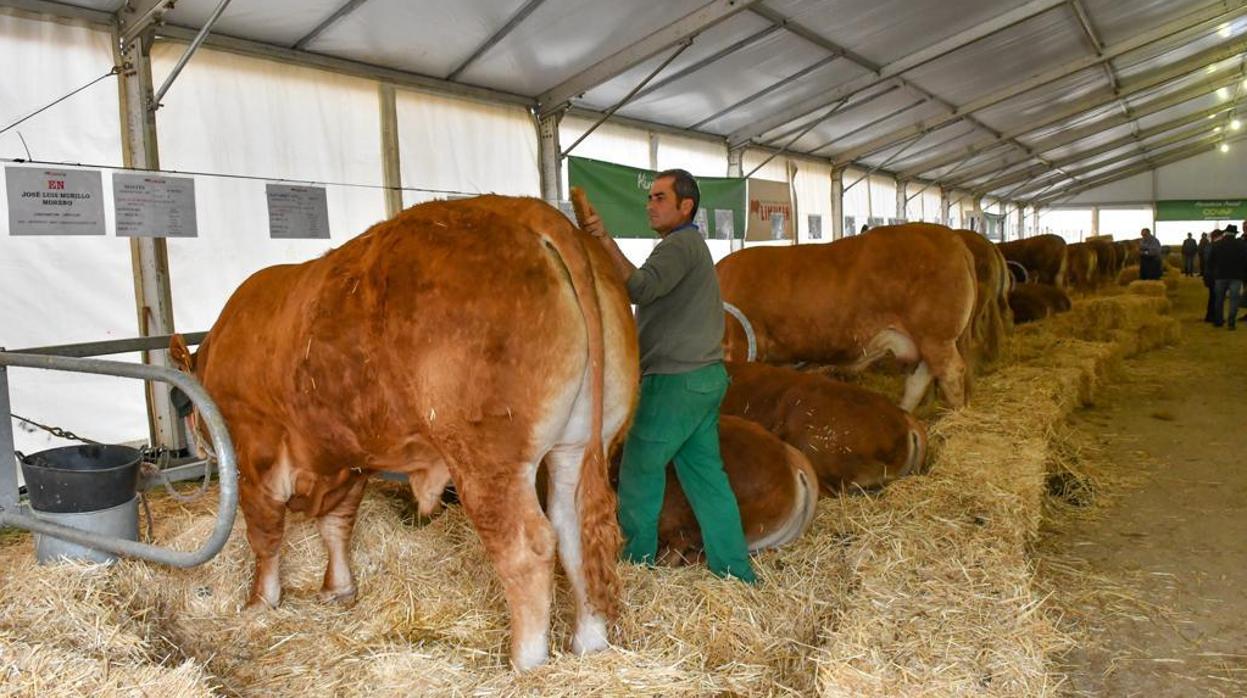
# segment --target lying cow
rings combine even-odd
[[[754,422],[724,414],[720,419],[720,441],[725,471],[737,499],[747,544],[750,552],[782,546],[795,540],[807,530],[814,517],[819,493],[819,480],[807,457]],[[703,544],[698,523],[680,485],[674,466],[668,466],[666,487],[659,524],[659,560],[665,564],[677,565],[700,559],[703,554]]]
[[[931,224],[910,224],[875,228],[866,233],[826,244],[747,248],[727,256],[716,265],[723,300],[741,310],[756,335],[757,360],[774,363],[808,362],[843,365],[858,372],[891,353],[901,362],[916,366],[906,383],[901,405],[911,411],[922,399],[934,378],[948,406],[959,407],[967,400],[970,377],[964,358],[969,346],[976,291],[973,256],[949,228]],[[746,330],[733,317],[726,322],[725,352],[728,359],[743,360],[748,357]]]
[[[1015,322],[1020,324],[1039,320],[1058,313],[1070,310],[1071,304],[1069,297],[1062,289],[1046,284],[1020,284],[1010,293],[1009,302],[1013,311]]]
[[[1007,260],[1016,262],[1025,267],[1030,281],[1063,287],[1066,285],[1067,266],[1065,240],[1058,235],[1047,234],[998,244],[1000,250]]]
[[[1004,258],[997,246],[978,233],[968,230],[953,230],[973,256],[977,285],[973,329],[973,336],[981,358],[987,361],[994,361],[998,356],[1003,335],[1012,324],[1012,314],[1008,304],[1008,294],[1013,285],[1013,278],[1008,269]]]
[[[729,362],[727,366],[732,380],[721,408],[723,414],[741,417],[757,422],[806,456],[817,474],[821,491],[829,495],[849,489],[880,487],[893,479],[922,472],[925,468],[927,433],[921,422],[873,391],[816,374],[757,363]]]
[[[449,476],[500,578],[511,614],[513,664],[524,670],[547,660],[555,548],[570,581],[577,610],[572,650],[583,653],[607,647],[606,622],[616,611],[619,533],[604,451],[628,421],[638,383],[636,332],[625,290],[604,253],[557,210],[538,200],[488,196],[468,200],[429,203],[411,208],[313,261],[263,269],[245,281],[229,300],[194,359],[194,371],[226,418],[238,456],[241,505],[257,566],[248,606],[273,608],[280,600],[279,556],[287,510],[315,516],[328,558],[321,596],[329,601],[349,601],[356,593],[349,557],[350,537],[368,476],[372,471],[408,472],[426,514]],[[532,478],[543,460],[552,472],[548,516],[540,508]]]

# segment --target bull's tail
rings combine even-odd
[[[907,433],[908,445],[908,453],[905,474],[917,474],[925,472],[927,467],[927,448],[928,440],[926,428],[922,422],[907,413],[908,429]]]
[[[621,539],[617,518],[615,492],[610,486],[603,437],[605,386],[605,351],[604,322],[593,268],[581,234],[571,228],[561,227],[547,232],[547,238],[568,270],[576,298],[585,321],[588,345],[591,398],[590,436],[585,449],[577,493],[577,505],[581,526],[582,561],[589,603],[597,611],[609,618],[617,617],[619,586],[617,563]],[[578,220],[583,220],[590,209],[582,191],[573,188],[572,197]]]

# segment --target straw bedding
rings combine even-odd
[[[197,570],[175,570],[128,560],[106,569],[78,564],[37,568],[28,536],[0,536],[0,692],[24,695],[406,695],[421,694],[622,695],[909,695],[926,694],[1045,695],[1059,687],[1049,659],[1071,642],[1055,626],[1034,583],[1029,547],[1037,534],[1056,451],[1054,433],[1069,411],[1088,403],[1122,358],[1178,338],[1165,297],[1135,291],[1077,301],[1072,312],[1016,330],[995,370],[979,379],[970,407],[941,414],[932,424],[932,472],[895,483],[882,492],[822,500],[812,529],[797,544],[758,556],[759,588],[719,581],[700,568],[646,570],[621,565],[625,594],[613,650],[583,659],[562,651],[570,636],[570,598],[561,580],[556,600],[552,663],[522,676],[508,670],[506,606],[475,534],[457,507],[421,526],[407,495],[396,484],[376,482],[364,502],[352,547],[360,595],[354,608],[327,606],[315,599],[325,559],[313,523],[296,518],[288,526],[282,564],[286,595],[280,609],[259,614],[240,614],[252,566],[241,519],[223,554]],[[184,550],[198,546],[212,528],[213,496],[187,506],[153,494],[157,540]]]

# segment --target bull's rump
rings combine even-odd
[[[741,309],[757,331],[763,360],[844,363],[859,358],[862,346],[881,330],[890,327],[935,341],[956,341],[968,324],[976,293],[972,256],[946,227],[911,225],[882,228],[827,244],[750,248],[733,253],[718,263],[717,270],[723,299]],[[736,323],[728,321],[729,333]]]
[[[586,325],[562,262],[540,237],[544,226],[571,225],[559,214],[538,201],[483,197],[477,200],[432,203],[412,208],[313,261],[260,270],[235,292],[210,332],[207,350],[198,363],[204,386],[222,405],[227,422],[252,427],[278,423],[307,452],[295,454],[303,468],[326,474],[347,467],[391,469],[415,458],[430,457],[430,443],[472,439],[476,448],[498,443],[498,458],[516,458],[515,445],[539,439],[543,425],[559,423],[557,411],[568,412],[585,375],[588,358]],[[616,288],[598,288],[609,335],[622,336],[627,302]],[[608,339],[608,364],[620,357]]]

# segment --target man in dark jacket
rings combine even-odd
[[[1197,256],[1198,275],[1203,275],[1207,260],[1208,249],[1210,245],[1209,233],[1202,233],[1198,243]]]
[[[1208,297],[1204,322],[1211,323],[1217,322],[1214,316],[1215,302],[1215,279],[1212,266],[1212,251],[1214,247],[1222,238],[1222,230],[1214,229],[1211,233],[1210,241],[1202,257],[1201,265],[1202,269],[1201,273],[1204,284],[1208,290]]]
[[[1195,272],[1195,260],[1198,250],[1198,244],[1194,239],[1192,234],[1188,233],[1187,237],[1184,241],[1181,248],[1183,260],[1183,276],[1194,276]]]
[[[1161,280],[1163,273],[1163,250],[1159,241],[1148,228],[1143,228],[1141,232],[1140,247],[1140,266],[1139,279],[1144,280]]]
[[[1237,227],[1231,224],[1227,227],[1221,240],[1213,246],[1211,256],[1211,265],[1215,281],[1214,292],[1213,325],[1217,327],[1227,324],[1230,330],[1235,330],[1243,282],[1247,277],[1247,248],[1242,240],[1236,239]],[[1225,323],[1224,302],[1228,292],[1230,304],[1228,322]]]

